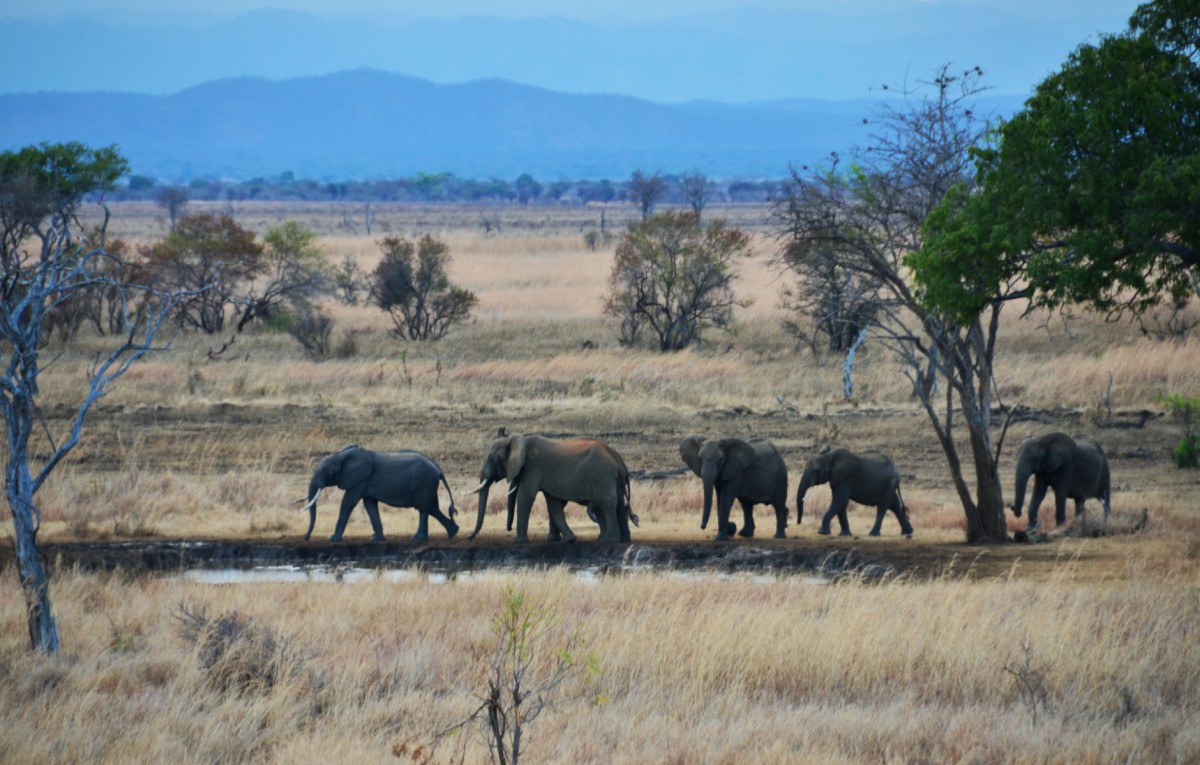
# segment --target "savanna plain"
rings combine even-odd
[[[390,320],[376,308],[333,301],[335,358],[311,362],[290,336],[260,328],[230,337],[180,334],[169,349],[138,364],[93,409],[81,444],[40,493],[41,543],[207,539],[305,544],[299,500],[317,460],[347,444],[421,450],[442,464],[468,530],[480,463],[496,432],[599,435],[621,452],[634,475],[635,542],[717,544],[700,528],[701,482],[681,469],[677,442],[687,434],[767,436],[781,449],[790,472],[788,540],[769,540],[769,508],[757,509],[759,537],[722,544],[845,552],[890,565],[893,575],[821,581],[807,573],[616,572],[587,577],[557,568],[292,581],[211,583],[180,572],[94,571],[55,565],[51,593],[65,648],[57,657],[31,654],[16,572],[6,564],[0,611],[0,761],[7,763],[487,762],[487,741],[477,724],[446,732],[480,706],[506,600],[519,593],[547,615],[530,672],[549,672],[568,644],[578,661],[542,714],[524,723],[523,759],[531,762],[820,763],[1195,763],[1200,755],[1200,472],[1176,469],[1169,453],[1182,434],[1157,401],[1160,393],[1200,393],[1200,335],[1160,340],[1131,323],[1079,312],[1069,316],[1006,312],[995,380],[1004,403],[1028,408],[1010,424],[1000,462],[1008,498],[1020,439],[1052,430],[1091,434],[1106,448],[1113,474],[1111,534],[1055,528],[1049,501],[1041,509],[1049,533],[1041,543],[970,547],[943,453],[897,362],[868,342],[855,358],[853,399],[843,397],[842,356],[812,353],[784,330],[780,294],[792,281],[770,263],[776,244],[761,205],[709,209],[754,234],[755,252],[738,270],[736,326],[698,348],[673,354],[623,348],[602,309],[614,246],[586,247],[584,234],[601,224],[598,208],[375,207],[371,234],[356,206],[236,203],[238,222],[259,232],[291,218],[315,230],[331,263],[348,256],[369,272],[380,258],[379,236],[434,234],[450,244],[452,280],[479,295],[473,319],[436,344],[407,344],[388,335]],[[888,451],[899,466],[915,534],[906,540],[890,516],[879,539],[866,537],[874,511],[852,508],[850,539],[815,534],[829,488],[814,489],[802,524],[795,525],[795,492],[804,460],[824,444]],[[104,339],[86,331],[71,343],[50,342],[41,381],[46,425],[60,433]],[[153,205],[114,204],[110,232],[137,243],[165,236],[167,226]],[[501,492],[494,492],[481,536],[450,539],[432,522],[429,545],[508,545]],[[417,528],[414,510],[385,508],[382,522],[390,540],[406,540]],[[312,545],[328,545],[340,491],[323,495]],[[583,545],[595,544],[596,527],[573,505],[567,514]],[[354,511],[346,540],[370,538],[365,513]],[[634,212],[612,205],[604,220],[615,234]],[[529,530],[535,541],[549,529],[539,500]]]

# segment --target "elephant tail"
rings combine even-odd
[[[443,471],[439,476],[442,483],[445,487],[450,500],[450,504],[448,512],[448,516],[453,519],[457,512],[455,504],[453,494]]]
[[[627,513],[629,519],[635,527],[640,527],[640,519],[638,515],[634,513],[632,508],[631,485],[631,477],[627,474],[625,479],[624,504],[623,511]]]

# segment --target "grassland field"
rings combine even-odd
[[[467,525],[481,460],[496,431],[600,435],[622,453],[631,470],[659,474],[682,468],[677,442],[687,434],[767,436],[782,450],[790,472],[789,509],[805,459],[823,444],[888,451],[897,462],[916,534],[905,540],[891,517],[878,540],[866,537],[873,511],[851,510],[852,539],[817,537],[815,523],[829,501],[827,486],[810,493],[805,521],[784,539],[729,543],[853,551],[904,572],[883,582],[817,584],[805,576],[682,576],[663,571],[583,579],[557,569],[331,583],[204,584],[179,576],[56,569],[51,594],[63,633],[64,653],[50,658],[30,654],[16,572],[7,566],[0,618],[0,762],[394,762],[429,756],[433,736],[477,707],[495,618],[509,590],[525,592],[584,638],[601,671],[580,674],[526,734],[530,762],[647,762],[1010,763],[1200,762],[1200,472],[1175,469],[1168,454],[1181,435],[1156,398],[1161,393],[1200,393],[1200,337],[1158,340],[1132,324],[1078,311],[1068,316],[1007,311],[997,354],[996,382],[1005,404],[1028,406],[1030,415],[1011,424],[1000,463],[1008,497],[1019,440],[1048,430],[1089,433],[1103,444],[1113,469],[1113,528],[1141,530],[1096,537],[1054,528],[1052,506],[1043,504],[1047,543],[965,546],[963,516],[940,448],[897,363],[869,342],[856,358],[853,400],[842,396],[842,357],[809,353],[784,331],[780,295],[791,279],[771,264],[776,245],[764,205],[709,209],[754,234],[754,254],[738,270],[736,327],[696,349],[667,355],[621,347],[602,309],[613,245],[589,250],[582,235],[600,226],[601,208],[375,206],[369,235],[362,204],[234,203],[227,209],[258,234],[289,218],[313,228],[333,263],[349,255],[367,272],[379,261],[379,236],[435,234],[451,245],[451,278],[480,297],[473,319],[436,344],[406,344],[388,335],[390,319],[375,308],[331,302],[335,343],[354,345],[353,355],[313,363],[288,335],[252,329],[211,359],[230,336],[179,335],[170,349],[136,365],[91,411],[83,441],[39,494],[43,543],[169,539],[266,540],[299,545],[307,521],[297,502],[319,457],[348,444],[422,450],[441,463]],[[240,618],[276,640],[284,669],[268,687],[223,688],[180,632],[179,605]],[[700,480],[675,474],[633,480],[636,542],[703,542]],[[50,431],[61,434],[103,338],[86,331],[74,341],[47,346],[40,399]],[[166,234],[159,209],[133,203],[113,205],[110,232],[139,244]],[[480,540],[451,539],[431,523],[432,544],[507,545],[501,492],[494,492]],[[488,761],[482,737],[475,732],[445,739],[433,752],[434,761]],[[382,522],[390,539],[406,539],[417,528],[414,510],[385,509]],[[332,530],[339,494],[322,497],[313,545]],[[596,527],[573,505],[567,515],[583,546],[595,539]],[[617,235],[635,211],[615,204],[603,211],[606,228]],[[365,513],[355,511],[346,538],[370,537]],[[529,531],[536,540],[549,528],[539,500]],[[768,508],[758,509],[759,533],[770,528]],[[500,233],[485,233],[483,219],[500,219]]]

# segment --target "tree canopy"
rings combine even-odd
[[[926,223],[926,246],[908,259],[927,301],[966,320],[1000,295],[997,286],[1020,282],[1023,289],[1007,291],[1007,298],[1023,298],[1042,308],[1080,303],[1107,312],[1141,311],[1167,297],[1178,298],[1200,288],[1200,36],[1200,4],[1183,0],[1164,0],[1139,6],[1127,32],[1076,49],[1058,72],[1041,83],[1022,111],[999,129],[996,142],[975,152],[979,191],[952,193]]]

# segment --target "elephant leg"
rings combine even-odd
[[[754,536],[755,526],[753,515],[753,503],[746,500],[738,500],[743,510],[743,524],[742,529],[737,533],[744,537],[750,537]]]
[[[788,512],[785,501],[781,500],[773,505],[776,516],[776,531],[773,538],[782,539],[787,537],[785,531],[787,524]]]
[[[631,534],[629,522],[629,516],[623,504],[619,503],[617,514],[617,518],[619,537],[620,543],[629,543],[631,540]]]
[[[1039,476],[1035,476],[1034,489],[1030,499],[1028,529],[1033,529],[1037,527],[1038,521],[1038,511],[1048,489],[1048,484]]]
[[[893,496],[890,508],[900,523],[902,534],[909,536],[913,533],[913,529],[908,518],[906,509],[898,494],[893,494]]]
[[[614,496],[599,504],[597,516],[604,521],[601,525],[601,533],[598,541],[602,543],[616,544],[621,542],[619,527],[618,510],[618,501]]]
[[[718,541],[726,541],[730,539],[735,530],[735,526],[730,522],[729,518],[733,502],[733,498],[730,493],[718,490],[717,495],[718,514],[717,533],[715,539]]]
[[[881,502],[877,507],[875,523],[869,533],[869,536],[874,537],[880,536],[882,523],[885,516],[888,510],[888,504],[885,502]]]
[[[1066,504],[1069,487],[1063,487],[1062,492],[1055,488],[1055,513],[1056,525],[1060,527],[1066,524]]]
[[[518,490],[516,505],[516,534],[514,538],[514,543],[528,543],[528,532],[529,518],[537,491],[536,489],[531,490],[522,485]]]
[[[440,505],[435,497],[427,513],[422,513],[422,521],[425,525],[424,530],[426,536],[419,540],[414,536],[414,541],[421,541],[427,538],[427,518],[431,517],[439,522],[445,529],[449,538],[453,538],[459,530],[459,526],[453,519],[449,517],[440,510]],[[422,529],[417,532],[421,533]]]
[[[838,518],[841,536],[851,536],[847,514],[847,508],[850,496],[850,485],[846,483],[832,488],[832,502],[824,516],[818,533],[825,535],[830,534],[830,523],[835,516]]]
[[[373,541],[384,541],[384,536],[379,511],[378,502],[375,498],[369,497],[363,498],[363,503],[369,518],[373,531]],[[421,523],[427,523],[426,518],[422,515]]]
[[[576,537],[567,524],[564,511],[565,501],[554,497],[545,496],[552,527],[560,532],[560,538],[568,543],[576,541]]]
[[[546,538],[548,542],[557,542],[562,541],[563,535],[558,525],[555,523],[553,514],[549,509],[549,500],[547,500],[548,504],[548,515],[549,531]]]
[[[341,502],[338,519],[336,523],[334,532],[329,538],[330,541],[341,541],[349,518],[352,511],[362,497],[361,490],[355,490],[351,489],[346,491]]]

